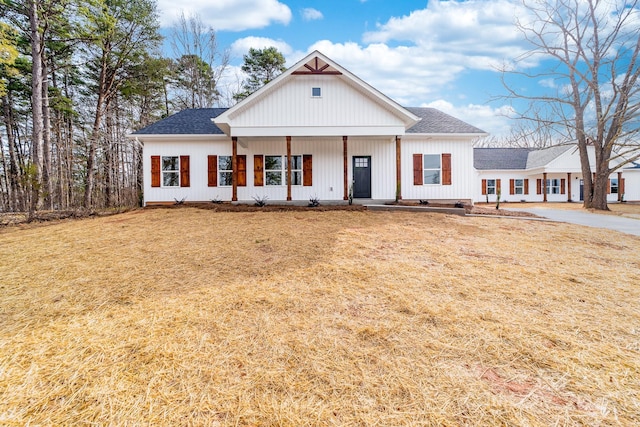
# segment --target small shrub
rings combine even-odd
[[[353,201],[353,184],[352,184],[349,189],[348,196],[348,204],[351,205],[352,205]]]
[[[464,208],[464,204],[461,202],[459,201],[455,203],[455,208]]]
[[[222,204],[223,202],[217,195],[216,198],[211,200],[212,203],[217,204]]]
[[[261,197],[257,196],[253,196],[254,201],[255,201],[254,205],[258,207],[263,207],[267,205],[267,202],[268,198],[266,195]]]
[[[310,197],[308,207],[318,207],[320,204],[319,198],[316,196],[312,197]]]
[[[184,197],[180,200],[179,200],[175,198],[174,197],[175,203],[175,205],[183,205],[186,199],[186,196]]]
[[[420,201],[419,199],[419,204],[422,205],[427,205],[430,203],[428,202],[430,201],[421,199]]]

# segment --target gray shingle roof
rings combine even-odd
[[[474,148],[474,168],[478,170],[509,170],[526,169],[528,156],[532,150],[528,148]]]
[[[535,150],[530,153],[527,162],[527,169],[530,169],[539,167],[543,167],[566,151],[577,146],[573,145],[558,145],[539,150]]]
[[[217,134],[224,134],[224,132],[213,123],[211,119],[216,117],[228,109],[226,108],[204,108],[200,109],[186,109],[150,125],[133,133],[133,135],[194,135]]]
[[[470,133],[474,134],[486,132],[465,122],[433,108],[404,107],[409,111],[422,119],[422,120],[407,130],[407,133],[442,134],[461,134]]]
[[[202,109],[187,109],[159,121],[133,133],[133,135],[175,135],[182,134],[186,135],[203,134],[223,134],[222,130],[215,125],[211,120],[226,111],[226,108],[204,108]],[[420,108],[408,107],[407,110],[423,119],[407,131],[407,133],[444,134],[451,133],[461,134],[468,133],[486,133],[481,130],[460,120],[433,108]]]

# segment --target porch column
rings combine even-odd
[[[571,173],[567,173],[567,188],[568,198],[567,200],[568,202],[572,202],[571,183]]]
[[[232,137],[232,201],[238,201],[237,194],[238,175],[237,162],[237,137]]]
[[[543,202],[547,202],[547,174],[545,171],[543,174],[543,187],[542,185],[543,191]]]
[[[402,200],[401,183],[401,137],[396,136],[396,200]]]
[[[343,135],[343,173],[344,193],[343,200],[348,200],[348,158],[347,154],[348,144],[347,145],[348,137]]]
[[[622,172],[617,172],[618,184],[618,191],[617,198],[618,202],[621,202],[622,200],[622,196],[624,192],[624,188],[622,178]]]
[[[291,201],[292,200],[291,193],[291,170],[292,166],[291,151],[291,136],[286,136],[287,148],[287,170],[286,174],[287,188],[287,201]]]

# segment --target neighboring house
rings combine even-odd
[[[473,197],[477,201],[495,202],[499,190],[502,201],[555,202],[580,201],[584,200],[583,178],[577,144],[569,144],[540,149],[518,148],[474,148],[474,165],[478,177],[476,190]],[[640,168],[622,168],[609,177],[607,201],[611,202],[625,200],[640,200]],[[595,170],[595,157],[593,147],[588,147],[591,166],[591,170]],[[632,189],[633,193],[625,194],[627,188]]]
[[[250,202],[255,198],[267,197],[270,202],[287,201],[304,201],[315,198],[325,201],[345,201],[352,194],[354,199],[393,200],[397,198],[457,201],[473,201],[476,187],[473,143],[476,138],[487,135],[484,131],[432,108],[404,108],[316,50],[248,98],[229,109],[203,109],[185,110],[133,133],[130,137],[143,143],[144,205],[184,200],[191,202],[216,200]]]

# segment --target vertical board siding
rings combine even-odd
[[[233,118],[233,126],[262,126],[275,127],[298,126],[386,126],[402,124],[400,119],[349,85],[340,76],[307,76],[297,75],[276,90]],[[322,96],[314,99],[311,95],[311,87],[322,87]]]
[[[402,165],[403,199],[416,200],[468,200],[472,198],[480,184],[476,183],[476,178],[473,166],[473,148],[469,139],[461,138],[422,139],[418,136],[407,134],[402,138]],[[450,155],[450,179],[443,164],[440,185],[414,185],[414,169],[414,154],[434,154],[441,155],[446,154]],[[444,182],[451,182],[450,186]]]

